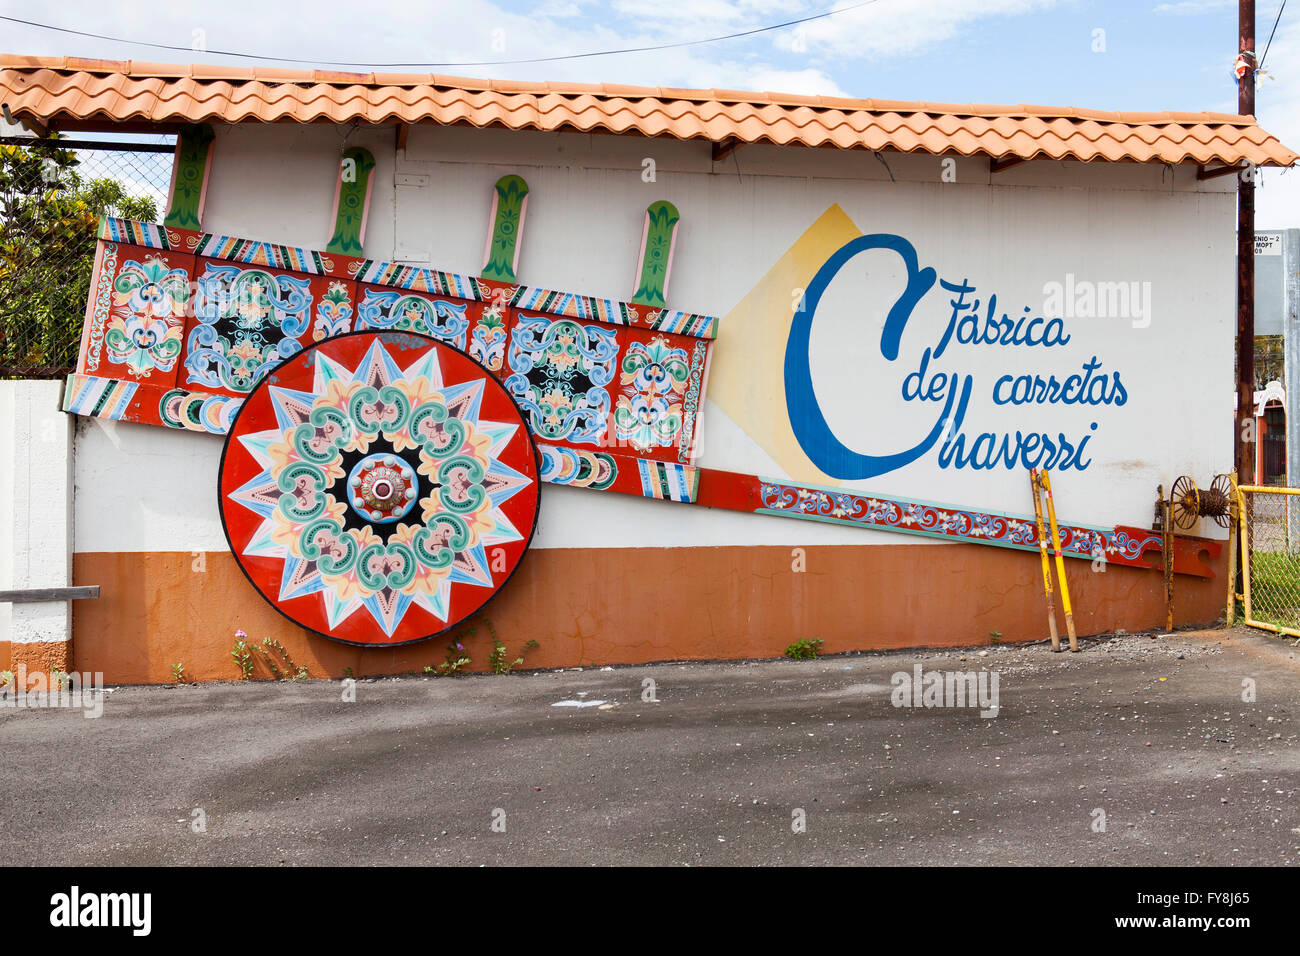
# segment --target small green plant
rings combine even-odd
[[[1001,631],[993,630],[988,634],[991,643],[998,644],[1002,636]]]
[[[497,638],[494,629],[492,631],[494,649],[489,654],[488,660],[491,671],[496,674],[502,674],[509,673],[512,668],[523,664],[525,652],[540,646],[536,640],[529,640],[522,647],[518,657],[509,662],[505,644]]]
[[[424,673],[435,672],[442,675],[455,674],[469,666],[472,660],[465,650],[462,640],[453,640],[448,646],[445,656],[444,662],[433,667],[424,667]],[[473,633],[472,626],[468,633]]]
[[[820,647],[823,643],[822,639],[802,639],[787,646],[783,655],[793,659],[813,659],[819,656]]]
[[[295,664],[289,653],[279,641],[266,637],[258,651],[275,679],[291,682],[309,677],[308,669],[304,666]],[[272,655],[273,651],[279,659],[279,664]]]
[[[281,679],[281,673],[275,662],[270,656],[269,651],[270,638],[264,638],[262,647],[257,649],[266,664],[273,678],[277,679]]]
[[[477,624],[470,623],[459,637],[454,638],[448,646],[442,663],[431,666],[425,666],[422,672],[426,674],[435,673],[441,675],[456,674],[468,667],[473,662],[463,643],[475,633]]]
[[[59,668],[52,668],[50,671],[50,688],[52,692],[59,692],[63,690],[67,677]]]
[[[179,683],[183,683],[187,682],[183,663],[179,662],[171,666],[174,682]]]
[[[354,676],[352,668],[349,666],[344,668],[344,679],[353,679]]]
[[[493,649],[488,656],[489,669],[495,674],[509,673],[512,668],[522,664],[526,652],[538,646],[538,642],[534,640],[527,641],[520,650],[519,655],[513,661],[509,660],[505,644],[500,639],[491,620],[484,617],[483,621],[487,628],[491,637]]]
[[[251,679],[253,671],[253,660],[251,651],[248,646],[246,632],[237,629],[235,636],[236,640],[231,653],[241,672],[241,679],[246,680]]]
[[[15,673],[11,670],[0,671],[0,691],[12,690],[16,689],[16,684]]]

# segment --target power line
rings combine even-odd
[[[881,0],[863,0],[853,5],[802,18],[731,34],[698,40],[556,56],[494,61],[469,61],[430,63],[375,63],[315,60],[270,56],[232,51],[196,51],[189,47],[125,39],[4,16],[0,16],[0,20],[41,29],[106,41],[188,53],[200,52],[212,55],[257,60],[266,62],[303,63],[338,67],[425,68],[496,66],[543,63],[636,53],[668,50],[707,44],[748,37],[813,22],[874,4]]]
[[[1268,51],[1282,14],[1285,8],[1287,0],[1283,0],[1266,44],[1263,56],[1261,58],[1256,72],[1262,69],[1267,56]]]

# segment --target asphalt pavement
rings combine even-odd
[[[99,718],[75,708],[0,707],[4,784],[0,805],[0,864],[13,865],[611,864],[616,865],[1028,864],[1296,865],[1300,860],[1300,652],[1291,641],[1239,629],[1087,640],[1079,654],[1052,654],[1045,645],[847,655],[800,661],[693,663],[487,675],[119,687],[105,691]],[[984,699],[954,700],[957,685],[975,689],[984,671]],[[916,706],[896,706],[919,672]]]

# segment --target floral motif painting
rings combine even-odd
[[[364,291],[358,309],[358,328],[416,332],[434,337],[464,349],[469,321],[466,315],[468,302],[433,298],[405,291],[363,287]]]
[[[181,352],[185,313],[190,296],[187,271],[172,267],[157,255],[145,257],[144,261],[126,260],[113,283],[109,315],[104,334],[104,348],[108,362],[124,365],[132,375],[147,379],[154,370],[165,373],[172,371]]]
[[[658,447],[670,447],[678,443],[683,421],[683,408],[681,400],[690,369],[688,354],[684,349],[672,347],[664,335],[652,337],[649,343],[634,341],[629,345],[620,366],[620,382],[622,387],[614,417],[617,437],[620,443],[626,442],[639,453]]]
[[[352,305],[349,293],[349,285],[343,282],[332,282],[326,292],[321,298],[317,306],[317,314],[313,329],[312,337],[315,342],[349,331],[351,327]]]
[[[195,322],[188,334],[185,363],[188,384],[240,394],[247,394],[267,370],[301,349],[300,337],[311,322],[312,291],[310,279],[262,269],[207,263],[198,279],[195,306]]]
[[[501,371],[504,362],[507,333],[501,305],[494,304],[486,308],[474,328],[469,341],[469,354],[492,372]]]
[[[533,433],[541,440],[596,445],[603,444],[607,419],[611,412],[611,397],[605,386],[612,382],[618,349],[616,329],[522,314],[512,332],[509,359],[512,374],[505,381],[506,387],[527,413]]]

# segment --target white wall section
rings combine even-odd
[[[667,198],[682,211],[670,291],[670,307],[725,316],[709,393],[716,398],[722,349],[731,375],[786,345],[757,338],[760,315],[737,309],[820,218],[833,208],[860,233],[901,236],[938,279],[909,317],[895,360],[881,356],[881,325],[905,280],[896,254],[874,250],[855,257],[828,283],[813,323],[808,351],[815,396],[839,442],[862,454],[887,455],[915,444],[935,423],[943,403],[903,395],[928,350],[935,352],[954,313],[946,283],[969,286],[981,327],[990,297],[997,296],[996,317],[1061,316],[1061,345],[961,342],[959,326],[925,376],[971,377],[971,398],[960,427],[966,455],[985,433],[1015,444],[1018,433],[1087,439],[1088,467],[1053,472],[1061,518],[1094,525],[1149,525],[1156,486],[1186,472],[1200,484],[1231,468],[1234,308],[1235,201],[1230,180],[1196,181],[1194,168],[1035,160],[991,176],[987,159],[956,159],[947,182],[940,157],[761,146],[744,146],[715,166],[707,143],[416,126],[399,154],[391,128],[348,132],[346,145],[365,145],[378,160],[365,249],[368,257],[409,259],[417,251],[435,268],[471,273],[480,269],[493,183],[504,173],[519,172],[531,186],[518,278],[527,285],[613,297],[631,295],[645,206]],[[77,551],[181,551],[226,549],[214,500],[221,439],[90,419],[78,428],[76,466]],[[220,128],[204,227],[210,231],[320,248],[328,241],[331,192],[345,131],[327,126],[247,125]],[[654,547],[821,543],[922,543],[918,538],[726,512],[547,486],[535,547]],[[1021,514],[1032,513],[1024,467],[944,466],[938,444],[909,464],[843,485],[879,494]],[[816,470],[773,450],[778,422],[747,422],[744,410],[782,384],[743,374],[738,404],[705,403],[701,466],[814,483]],[[1092,366],[1091,377],[1111,380],[1093,402],[1005,402],[1019,376],[1066,379]],[[778,291],[773,308],[789,309],[794,289]],[[1223,536],[1204,522],[1198,533]]]
[[[60,411],[61,381],[0,381],[0,590],[63,588],[71,584],[72,526],[72,420]],[[69,640],[72,612],[68,601],[0,604],[0,641],[27,643]]]

